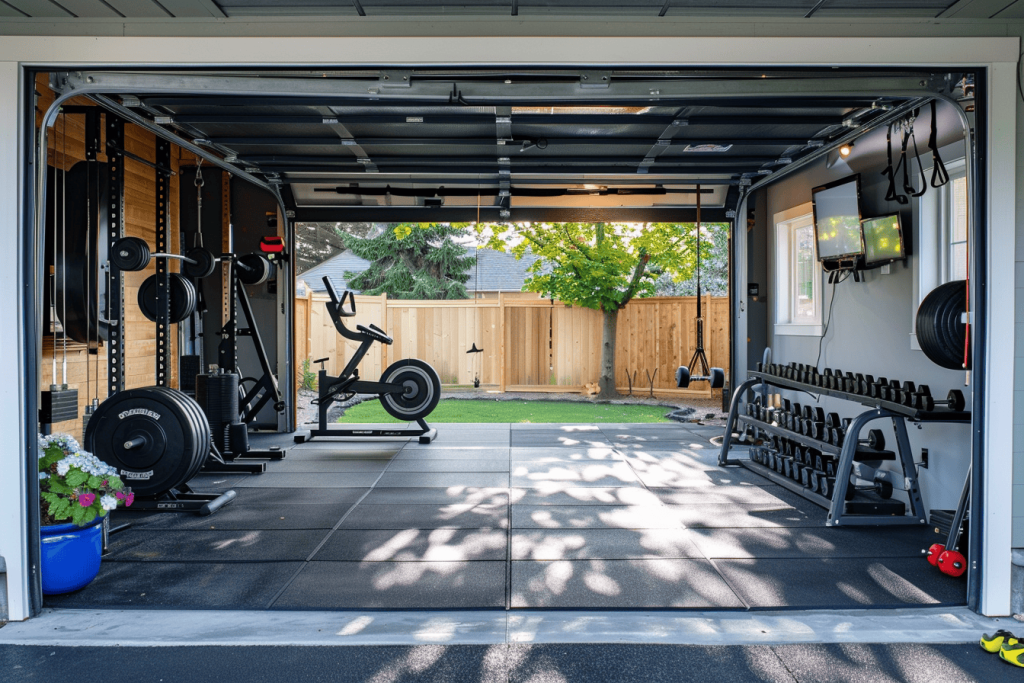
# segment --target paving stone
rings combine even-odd
[[[357,506],[345,519],[340,528],[355,529],[429,529],[452,528],[506,528],[508,524],[508,504],[472,504],[446,503],[444,504],[400,504],[383,506],[375,504]]]
[[[649,506],[540,506],[512,505],[512,529],[598,529],[607,528],[630,529],[682,529],[682,523],[665,507]]]
[[[507,472],[468,472],[446,473],[400,472],[387,471],[380,479],[377,485],[382,487],[395,488],[410,487],[414,488],[433,487],[474,487],[478,488],[493,487],[508,487],[509,476]]]
[[[434,505],[457,504],[492,505],[507,505],[509,500],[507,487],[452,486],[448,487],[406,487],[390,488],[383,485],[373,488],[360,505],[412,505],[417,504]]]
[[[617,506],[662,505],[660,498],[649,490],[641,487],[580,487],[553,482],[549,485],[526,488],[513,487],[510,492],[511,501],[515,504],[540,506],[544,505],[597,506],[613,505]]]
[[[288,472],[276,473],[271,471],[235,482],[231,488],[340,488],[344,487],[365,488],[373,485],[380,475],[374,472],[320,473],[298,472]]]
[[[655,558],[703,558],[703,555],[691,539],[688,531],[683,529],[546,529],[546,530],[513,531],[511,543],[512,560],[571,560],[590,559],[609,560]]]
[[[582,462],[546,462],[518,461],[513,463],[510,474],[511,486],[527,488],[546,485],[552,482],[570,484],[575,487],[592,487],[641,486],[640,482],[633,470],[623,462],[594,461]]]
[[[340,529],[334,532],[314,557],[315,561],[397,562],[424,561],[452,562],[490,560],[505,561],[508,551],[507,531],[495,529],[407,529],[396,530],[368,530]]]

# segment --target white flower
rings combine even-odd
[[[39,480],[44,480],[49,478],[49,474],[45,471],[41,471],[37,474],[39,474]]]
[[[110,495],[105,495],[101,497],[100,502],[102,509],[107,511],[116,509],[118,502],[116,498]]]
[[[67,458],[57,463],[57,474],[61,476],[65,476],[71,468]]]

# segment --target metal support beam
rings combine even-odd
[[[171,359],[171,313],[170,273],[168,259],[162,255],[155,258],[157,300],[156,305],[156,347],[155,380],[157,386],[170,387]],[[156,211],[155,220],[155,244],[157,253],[171,253],[169,224],[170,214],[169,189],[169,176],[157,170],[156,175],[155,198]],[[156,142],[156,165],[169,168],[171,164],[170,142],[158,138]]]
[[[108,338],[107,343],[108,362],[107,395],[111,396],[125,389],[125,360],[124,327],[125,313],[123,272],[110,260],[108,266],[107,299]],[[115,242],[124,236],[124,176],[123,157],[111,153],[108,157],[107,174],[109,203],[106,207],[108,229],[106,237],[108,244],[107,254],[113,254]],[[106,143],[116,149],[124,149],[124,121],[114,114],[106,113]]]
[[[216,144],[232,147],[258,147],[277,146],[300,147],[337,147],[340,140],[336,137],[211,137],[210,140]],[[452,147],[475,146],[494,146],[496,141],[491,138],[463,137],[454,138],[360,138],[358,145],[373,147],[410,147],[433,146]],[[666,140],[666,146],[704,145],[709,144],[764,147],[769,146],[787,147],[795,145],[806,145],[810,136],[779,138],[766,137],[756,138],[726,137],[713,138]],[[548,147],[600,145],[604,147],[643,146],[652,144],[652,139],[588,135],[578,137],[545,138]],[[535,145],[536,139],[519,139],[497,140],[497,145],[516,151],[517,147]],[[347,149],[351,143],[341,142]],[[619,121],[626,124],[630,121]]]

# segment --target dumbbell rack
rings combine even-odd
[[[941,423],[971,423],[970,411],[937,410],[921,411],[897,403],[839,390],[820,387],[766,373],[750,371],[747,379],[733,394],[718,465],[741,465],[829,510],[826,526],[927,524],[927,520],[918,482],[905,421]],[[766,391],[769,386],[804,392],[812,395],[833,397],[861,404],[870,409],[852,419],[841,447],[811,438],[803,434],[738,413],[745,394],[757,386]],[[832,455],[838,455],[835,484],[831,500],[811,490],[765,466],[750,460],[737,460],[728,458],[733,429],[737,422],[754,427],[762,431],[791,440]],[[846,493],[853,473],[862,479],[881,479],[906,490],[910,505],[910,513],[902,516],[846,513]],[[902,467],[902,477],[891,471],[875,470],[855,461],[859,445],[858,438],[864,426],[873,420],[891,418],[896,436],[897,458]]]

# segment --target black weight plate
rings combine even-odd
[[[169,277],[170,289],[170,323],[176,323],[188,317],[194,312],[197,302],[197,294],[194,286],[188,279],[177,273],[171,273]],[[146,318],[155,322],[157,318],[157,276],[154,274],[147,278],[139,288],[138,297],[138,304],[141,311]]]
[[[176,404],[181,412],[183,421],[188,425],[188,429],[196,436],[195,444],[198,448],[203,437],[202,425],[197,421],[188,404],[180,400],[181,392],[165,387],[151,387],[150,390]],[[195,475],[197,448],[193,449],[183,455],[189,462],[188,470],[183,481],[184,483]]]
[[[85,447],[104,462],[118,469],[125,483],[139,496],[156,496],[182,484],[193,467],[198,435],[192,420],[179,402],[166,394],[167,390],[157,387],[148,387],[119,392],[101,403],[89,421],[85,437]],[[141,447],[125,448],[126,442],[141,437],[146,443]]]
[[[435,370],[427,363],[418,359],[405,359],[396,362],[387,367],[379,380],[383,383],[405,384],[408,388],[406,394],[381,394],[380,400],[384,410],[397,419],[412,421],[426,417],[436,406],[440,397],[440,380]]]
[[[209,251],[201,247],[196,247],[185,253],[185,257],[197,262],[194,264],[184,260],[182,263],[182,272],[186,277],[193,278],[203,278],[208,277],[213,274],[216,269],[216,257]]]
[[[195,476],[206,462],[210,449],[210,428],[209,423],[199,404],[182,392],[168,388],[160,388],[160,391],[170,399],[177,402],[189,419],[196,435],[196,449],[192,455],[192,465],[186,477],[186,482]]]
[[[235,262],[235,268],[239,281],[247,285],[256,285],[261,284],[271,277],[273,271],[273,267],[269,260],[261,254],[253,253],[237,258]]]
[[[110,261],[118,268],[124,271],[140,271],[146,268],[150,261],[150,251],[147,241],[137,237],[124,237],[115,242],[109,256]]]
[[[919,307],[916,318],[916,331],[920,348],[931,361],[942,367],[950,369],[961,369],[963,364],[963,348],[966,328],[961,319],[961,315],[966,309],[966,281],[958,280],[940,285],[927,295]]]

